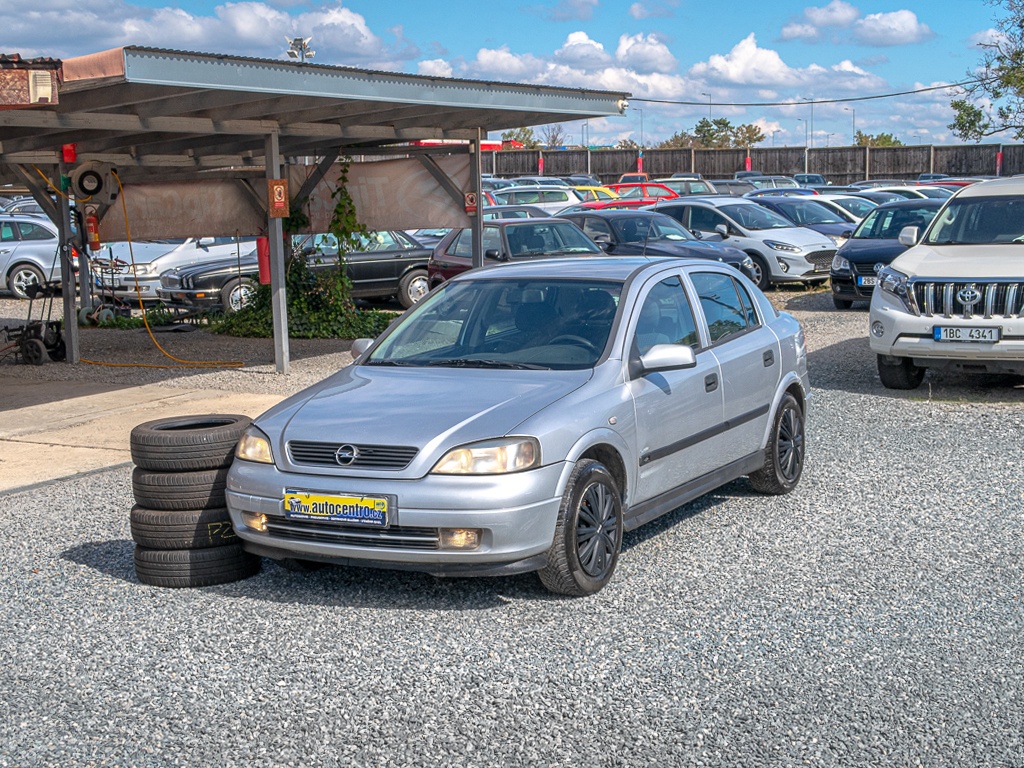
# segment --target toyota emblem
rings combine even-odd
[[[339,447],[335,454],[335,458],[337,463],[342,466],[348,466],[355,462],[359,455],[358,449],[352,445],[347,444]]]
[[[982,297],[981,292],[973,287],[967,287],[957,292],[957,298],[964,306],[969,307],[980,301]]]

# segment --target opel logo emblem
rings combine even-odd
[[[337,463],[342,466],[347,466],[355,462],[359,455],[358,449],[352,445],[347,444],[339,447],[335,454],[335,458]]]
[[[965,306],[971,306],[981,300],[981,292],[971,286],[960,290],[957,294],[957,299]]]
[[[880,262],[873,265],[873,270],[876,275],[880,273],[884,269],[886,265]]]

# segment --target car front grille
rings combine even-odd
[[[876,272],[874,268],[874,263],[865,263],[859,264],[851,261],[852,270],[854,274],[864,276],[876,276]]]
[[[813,265],[815,272],[829,272],[834,257],[836,252],[835,249],[816,251],[806,255],[806,260]]]
[[[394,549],[439,550],[439,532],[437,528],[401,526],[377,529],[365,527],[304,520],[295,520],[274,516],[267,516],[267,530],[274,537],[292,540],[343,545],[364,548],[381,549],[390,548]]]
[[[291,462],[298,465],[339,467],[384,470],[401,470],[407,467],[419,451],[416,447],[355,444],[338,442],[290,441],[287,446]],[[339,460],[338,451],[346,447],[345,456],[354,455],[352,461]]]
[[[996,317],[1013,318],[1020,317],[1024,311],[1024,282],[1016,281],[942,281],[912,280],[910,284],[915,313],[919,316],[969,319],[978,317],[987,319]]]

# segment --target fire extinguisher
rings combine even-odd
[[[87,243],[91,251],[98,251],[101,247],[101,243],[98,228],[98,219],[94,207],[87,210],[85,218],[85,227],[87,235]]]

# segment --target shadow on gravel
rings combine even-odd
[[[757,495],[753,492],[747,479],[741,478],[716,489],[683,506],[632,531],[625,533],[623,538],[622,551],[627,552],[631,549],[698,515],[728,502],[733,499]]]
[[[808,367],[812,388],[859,394],[867,394],[911,401],[1017,403],[1024,401],[1024,376],[964,373],[953,369],[940,371],[929,369],[922,384],[916,389],[903,391],[886,389],[878,378],[876,356],[871,351],[866,337],[847,339],[808,353]]]
[[[129,540],[110,540],[84,543],[61,552],[63,558],[100,572],[108,576],[129,582],[138,583],[134,573],[134,543]]]

